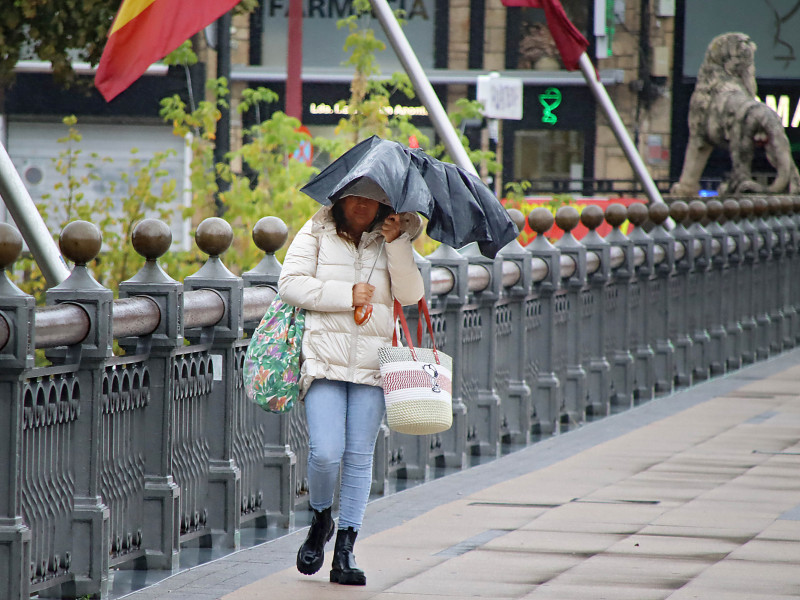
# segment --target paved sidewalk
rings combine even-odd
[[[469,598],[559,600],[781,600],[800,597],[800,348],[766,361],[543,441],[502,458],[371,502],[356,547],[357,561],[367,574],[367,586],[359,588],[328,583],[331,543],[324,568],[312,577],[300,575],[294,567],[295,554],[306,533],[305,529],[178,574],[125,597],[130,600],[180,599],[192,600],[413,599]]]

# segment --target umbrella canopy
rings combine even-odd
[[[518,230],[505,209],[488,187],[477,177],[451,163],[446,163],[433,158],[419,149],[408,148],[399,143],[372,136],[350,149],[307,183],[301,191],[322,204],[328,205],[347,195],[363,195],[388,204],[397,212],[418,212],[428,219],[427,234],[432,238],[454,248],[459,248],[476,241],[482,254],[493,259],[501,248],[516,238]]]

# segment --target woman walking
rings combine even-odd
[[[304,398],[308,426],[310,451],[308,465],[309,497],[313,515],[309,532],[297,555],[297,570],[308,575],[318,572],[324,561],[324,548],[336,528],[331,512],[340,467],[339,520],[329,581],[349,585],[366,585],[366,575],[356,564],[353,548],[362,521],[371,488],[374,447],[384,414],[384,402],[377,349],[392,342],[394,298],[404,305],[415,304],[423,295],[423,282],[413,257],[411,239],[421,231],[421,219],[416,213],[395,214],[383,201],[382,190],[365,191],[364,187],[321,209],[303,226],[287,251],[278,285],[282,300],[306,310],[299,394]]]

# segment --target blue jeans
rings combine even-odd
[[[374,448],[385,410],[384,396],[382,387],[333,380],[319,379],[312,383],[305,397],[305,407],[308,426],[310,450],[308,464],[308,473],[310,504],[314,510],[324,510],[332,505],[340,466],[342,470],[340,495],[339,528],[353,527],[356,531],[360,528],[371,488]]]

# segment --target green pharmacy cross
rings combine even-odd
[[[552,112],[561,104],[562,96],[560,90],[554,87],[551,87],[546,89],[544,93],[539,95],[539,100],[543,107],[542,121],[543,123],[554,124],[557,122],[557,116]]]

